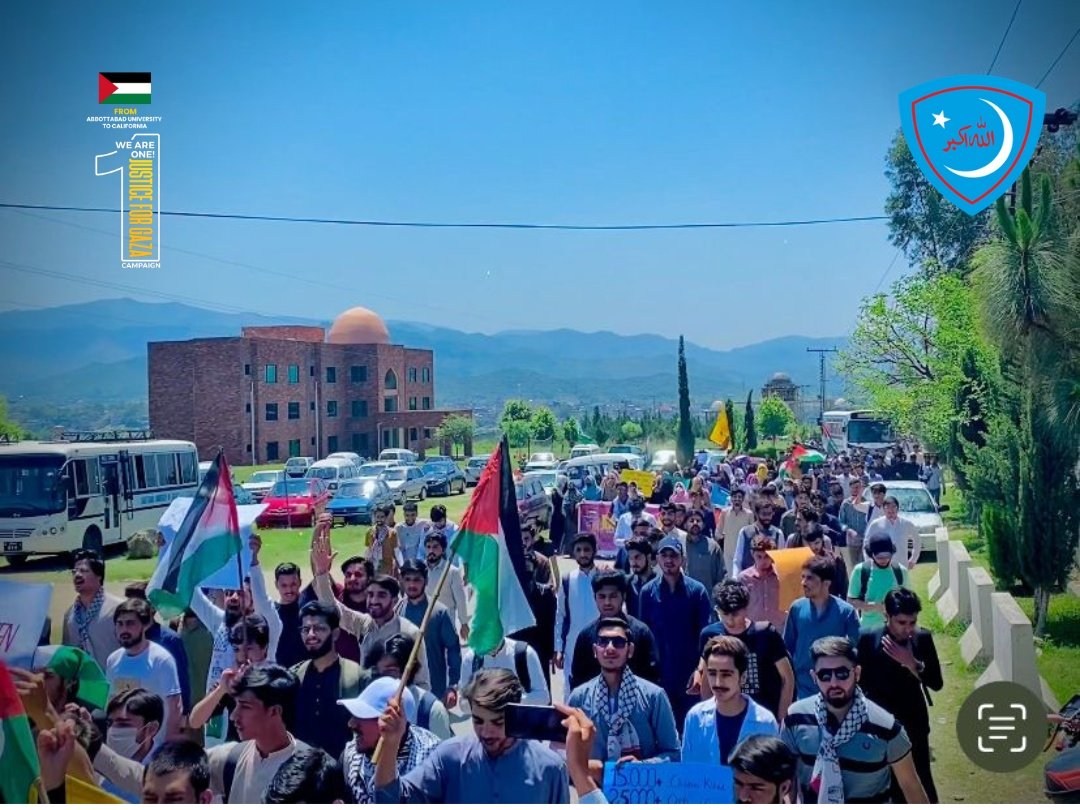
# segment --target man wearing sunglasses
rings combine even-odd
[[[912,755],[912,745],[904,728],[894,716],[865,697],[858,685],[861,669],[857,666],[855,647],[848,638],[824,637],[812,645],[813,677],[820,694],[794,702],[783,722],[781,738],[798,757],[796,787],[803,803],[840,804],[850,802],[888,803],[891,798],[890,788],[894,776],[907,804],[926,804],[928,798],[917,773]]]

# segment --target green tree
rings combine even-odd
[[[605,420],[602,419],[594,426],[592,435],[595,442],[599,445],[605,445],[611,436],[608,425]]]
[[[530,421],[520,420],[512,420],[500,425],[506,434],[512,448],[520,448],[524,447],[531,451],[532,427]]]
[[[776,396],[769,396],[762,400],[757,415],[757,424],[758,432],[767,437],[774,439],[787,434],[790,427],[795,422],[794,415],[785,402]]]
[[[12,439],[17,440],[24,438],[25,432],[15,421],[10,418],[8,410],[8,404],[6,398],[0,397],[0,435],[6,435]]]
[[[642,438],[643,431],[640,425],[634,421],[628,420],[621,425],[619,431],[621,441],[626,442],[632,442]]]
[[[1065,589],[1073,566],[1080,525],[1080,510],[1075,509],[1080,459],[1080,429],[1074,396],[1080,369],[1080,264],[1074,232],[1072,250],[1054,215],[1052,182],[1044,176],[1039,184],[1039,204],[1034,201],[1030,169],[1024,169],[1015,216],[1000,198],[996,206],[997,238],[979,250],[974,260],[974,279],[984,327],[1001,355],[1006,378],[1015,385],[1018,449],[1016,555],[1024,582],[1035,589],[1034,622],[1036,635],[1044,635],[1050,595]]]
[[[526,400],[516,399],[505,401],[502,414],[499,420],[499,424],[505,431],[505,424],[510,422],[517,421],[530,422],[533,414],[532,408]]]
[[[694,432],[691,417],[688,377],[683,336],[680,334],[678,350],[678,379],[679,417],[676,447],[678,462],[681,466],[689,466],[694,454]]]
[[[741,446],[738,441],[734,411],[734,405],[733,400],[729,398],[725,402],[725,408],[732,444],[731,450],[733,453]]]
[[[898,132],[887,154],[885,175],[892,187],[884,205],[889,221],[890,242],[904,252],[910,262],[921,266],[928,276],[941,272],[964,273],[976,247],[987,235],[988,211],[972,217],[950,203],[929,183],[914,159],[902,133]]]
[[[757,447],[758,441],[754,411],[752,403],[753,391],[751,390],[748,394],[744,413],[743,426],[745,441],[745,448],[748,452],[752,449]]]
[[[580,432],[577,421],[571,417],[566,419],[561,425],[561,430],[563,438],[567,445],[571,447],[577,443],[580,436]]]
[[[532,437],[538,441],[543,442],[550,442],[554,443],[558,427],[558,423],[552,411],[547,406],[541,406],[534,411],[531,419]]]
[[[439,426],[437,434],[440,440],[450,441],[452,449],[456,455],[456,447],[461,444],[464,452],[464,445],[473,438],[475,429],[474,421],[459,414],[451,414],[445,418]]]

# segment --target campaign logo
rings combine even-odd
[[[913,87],[900,95],[899,103],[902,129],[914,159],[934,187],[967,214],[974,216],[1003,196],[1018,179],[1034,154],[1042,127],[1046,98],[1041,91],[1008,79],[988,76],[952,76]]]

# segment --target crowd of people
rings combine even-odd
[[[191,608],[171,626],[159,622],[142,582],[125,583],[123,600],[106,591],[106,562],[94,552],[77,553],[72,575],[75,597],[63,620],[62,639],[77,664],[12,671],[36,733],[43,786],[57,803],[65,799],[65,773],[99,786],[125,801],[148,803],[441,802],[566,803],[574,790],[580,802],[601,803],[604,764],[683,762],[728,766],[739,802],[936,801],[929,743],[928,692],[942,688],[942,672],[931,635],[918,626],[921,605],[907,578],[920,557],[918,534],[887,490],[892,477],[911,474],[891,459],[839,456],[798,476],[783,475],[781,465],[747,460],[687,469],[689,487],[662,471],[650,496],[659,515],[646,511],[645,497],[623,481],[606,482],[596,498],[609,501],[618,553],[613,561],[598,560],[596,536],[576,531],[572,513],[559,508],[564,526],[522,525],[525,577],[521,584],[536,621],[486,651],[469,648],[472,603],[467,573],[452,552],[457,527],[437,505],[425,521],[409,503],[399,523],[393,510],[379,511],[361,549],[340,551],[327,515],[313,529],[309,559],[282,563],[266,578],[260,562],[262,540],[252,534],[250,575],[241,590],[196,590]],[[559,712],[566,735],[560,744],[509,736],[505,717],[521,703]],[[800,576],[803,597],[785,605],[770,550],[809,548]],[[85,699],[96,672],[107,684],[107,701]],[[713,510],[714,486],[731,494],[728,507]],[[468,717],[472,733],[454,734],[453,723]]]

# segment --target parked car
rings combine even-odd
[[[622,444],[609,447],[607,452],[613,454],[628,454],[637,456],[644,462],[647,457],[646,453],[641,447],[628,444]]]
[[[426,500],[428,492],[426,479],[423,470],[415,465],[396,465],[386,469],[381,476],[394,495],[396,503],[405,504],[407,500],[414,498],[420,501]]]
[[[549,470],[554,470],[557,462],[535,461],[530,461],[526,463],[524,470],[525,473],[535,472]]]
[[[471,456],[467,462],[464,470],[467,486],[475,486],[478,482],[481,474],[489,460],[489,456]]]
[[[548,469],[535,472],[526,471],[525,478],[534,478],[540,481],[545,491],[550,498],[558,483],[558,479],[561,474],[557,471],[553,469]]]
[[[929,491],[922,481],[890,481],[883,482],[887,489],[887,495],[895,496],[899,503],[899,516],[907,519],[915,525],[919,533],[922,549],[920,560],[936,559],[936,529],[944,525],[940,515],[949,509],[948,505],[942,506],[935,504]]]
[[[382,477],[386,471],[392,467],[399,466],[397,462],[385,461],[377,461],[364,464],[358,470],[360,478],[375,477]]]
[[[453,464],[455,462],[452,456],[442,455],[427,455],[425,458],[423,463],[434,462],[443,462]]]
[[[305,476],[309,467],[316,462],[315,457],[305,456],[300,456],[296,457],[291,457],[286,461],[284,469],[287,477],[294,478],[300,478]]]
[[[258,528],[263,529],[275,526],[312,526],[317,518],[325,509],[330,499],[329,489],[324,481],[318,478],[302,479],[293,479],[281,480],[275,484],[264,500],[268,507],[257,519]]]
[[[601,450],[599,446],[595,444],[579,444],[570,449],[570,459],[601,452]]]
[[[343,459],[326,459],[312,464],[305,474],[305,478],[318,478],[324,480],[332,493],[336,491],[341,484],[347,481],[354,481],[360,478],[359,467]]]
[[[538,452],[530,455],[528,462],[529,464],[536,463],[542,463],[553,467],[558,461],[554,453],[548,452]]]
[[[327,460],[334,459],[343,459],[358,467],[364,464],[366,460],[363,457],[356,453],[348,451],[340,451],[332,453],[327,456]]]
[[[417,454],[409,450],[397,448],[389,448],[380,452],[378,460],[394,462],[398,464],[415,464],[418,460]]]
[[[246,505],[253,505],[255,502],[252,495],[240,485],[236,484],[234,480],[232,486],[234,501],[237,506]]]
[[[385,481],[377,478],[365,478],[358,481],[351,481],[342,483],[328,505],[327,509],[335,522],[339,521],[345,524],[372,523],[374,512],[378,509],[390,509],[394,503],[394,495],[390,490]]]
[[[276,482],[286,479],[284,470],[273,470],[271,471],[258,471],[252,474],[248,481],[242,485],[242,488],[248,492],[255,503],[261,502]]]
[[[552,512],[552,502],[544,487],[540,478],[536,476],[525,476],[515,481],[516,496],[521,523],[530,522],[549,525]]]
[[[659,450],[654,453],[648,467],[649,471],[655,472],[660,471],[671,465],[678,465],[676,451],[672,450]]]
[[[428,493],[452,495],[456,492],[460,494],[465,492],[467,485],[464,473],[454,464],[441,461],[428,461],[422,467],[426,481]]]

